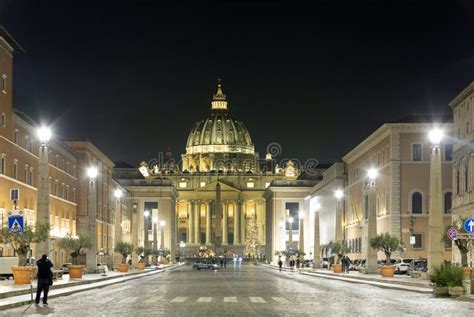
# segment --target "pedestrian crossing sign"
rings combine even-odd
[[[24,225],[23,216],[19,215],[13,215],[8,217],[8,223],[9,231],[12,233],[19,233],[24,231]]]

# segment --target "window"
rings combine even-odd
[[[452,206],[452,193],[450,192],[448,192],[444,194],[444,212],[449,214]]]
[[[58,167],[59,167],[59,155],[56,155],[55,158],[55,166]]]
[[[414,233],[413,235],[415,238],[415,244],[413,244],[413,248],[416,249],[423,249],[423,234],[419,233]]]
[[[254,188],[255,187],[255,183],[252,181],[248,181],[246,185],[248,189],[249,188]]]
[[[464,171],[464,188],[465,186],[464,190],[466,193],[469,189],[469,174],[468,165],[468,161],[466,160]]]
[[[18,172],[17,168],[18,164],[18,160],[15,159],[14,161],[13,168],[13,178],[16,179],[17,179],[17,172]]]
[[[59,185],[58,180],[55,180],[54,188],[54,192],[55,196],[59,196]]]
[[[412,147],[412,160],[415,161],[421,161],[422,159],[422,149],[421,144],[413,144]]]
[[[469,128],[469,122],[466,122],[466,135],[468,135],[470,133]]]
[[[30,167],[29,172],[29,182],[30,180],[29,184],[32,185],[33,185],[33,169],[34,168]]]
[[[29,169],[28,165],[25,165],[24,172],[25,170],[25,183],[29,184]]]
[[[73,188],[72,195],[72,201],[75,202],[76,202],[76,188]]]
[[[422,212],[422,197],[421,193],[417,192],[416,192],[412,194],[412,213],[417,214],[421,214]]]
[[[14,189],[10,189],[10,200],[14,201],[18,201],[19,199],[19,189],[15,188]]]
[[[460,193],[460,175],[459,166],[457,166],[456,171],[456,194],[459,195]]]
[[[206,186],[206,182],[200,182],[200,187],[202,187]]]
[[[6,127],[6,114],[4,113],[1,114],[0,124],[2,127]]]
[[[14,131],[14,143],[17,144],[18,144],[19,140],[18,141],[19,135],[19,131],[20,130],[16,129]]]
[[[452,161],[453,147],[453,145],[451,144],[446,144],[445,147],[445,160],[448,161]]]
[[[6,156],[5,154],[1,154],[0,157],[0,174],[6,174]]]
[[[2,73],[1,80],[1,89],[4,94],[8,93],[7,92],[7,75],[3,74]]]
[[[186,181],[183,181],[179,182],[179,188],[187,188],[187,182]]]
[[[66,185],[65,199],[68,200],[69,200],[69,185]]]
[[[368,195],[365,195],[364,200],[365,204],[364,202],[364,213],[365,219],[368,219]]]
[[[25,135],[25,149],[29,150],[30,148],[30,140],[28,135]]]

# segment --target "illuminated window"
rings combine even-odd
[[[247,188],[254,188],[255,187],[255,183],[253,181],[249,181],[248,183],[247,181]]]
[[[19,131],[20,130],[16,129],[14,131],[14,143],[17,144],[18,144],[19,138]]]
[[[5,174],[6,172],[6,156],[5,154],[1,154],[0,157],[0,174]]]
[[[187,182],[182,182],[184,181],[180,182],[179,183],[179,188],[187,188]]]
[[[206,182],[200,182],[200,187],[202,187],[206,186]]]
[[[267,188],[270,186],[271,182],[266,182],[265,185],[266,189]]]

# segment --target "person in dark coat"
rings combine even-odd
[[[279,257],[278,263],[279,269],[279,271],[282,271],[282,267],[283,263],[281,259],[281,257]]]
[[[49,286],[52,284],[52,279],[53,275],[51,269],[53,267],[53,263],[47,258],[47,255],[42,255],[41,259],[36,262],[38,268],[38,272],[37,276],[38,280],[37,285],[37,290],[35,302],[38,305],[40,301],[41,294],[43,291],[43,305],[47,306]]]

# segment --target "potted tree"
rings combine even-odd
[[[461,257],[461,265],[463,269],[465,278],[470,278],[470,269],[468,266],[468,251],[469,253],[468,244],[468,239],[454,239],[454,244],[458,249],[460,253]],[[452,227],[457,227],[460,233],[467,233],[465,229],[463,224],[468,219],[465,217],[459,217],[459,218],[446,226],[445,231],[446,232]],[[452,243],[446,234],[444,234],[442,239],[444,243]]]
[[[136,250],[135,251],[136,255],[140,258],[138,263],[136,264],[136,268],[139,270],[143,270],[145,269],[144,256],[144,247],[138,247],[134,249]]]
[[[0,243],[10,244],[13,249],[18,256],[18,266],[11,267],[14,276],[15,284],[30,284],[31,282],[32,273],[36,272],[36,267],[27,266],[27,256],[31,249],[30,247],[32,243],[36,243],[46,241],[49,237],[49,224],[41,224],[34,228],[25,224],[23,232],[13,233],[6,227],[2,228],[2,233],[0,237]]]
[[[455,265],[450,265],[445,267],[447,279],[448,289],[448,293],[453,297],[458,297],[464,294],[463,281],[463,268]]]
[[[441,265],[440,267],[436,267],[433,272],[430,276],[430,280],[433,285],[433,291],[434,295],[440,296],[444,296],[448,295],[448,281],[447,279],[445,265]]]
[[[342,243],[339,241],[330,241],[328,245],[328,246],[333,254],[333,261],[332,268],[334,273],[341,273],[342,271],[342,265],[341,261],[342,257]]]
[[[127,257],[132,253],[133,249],[133,245],[126,242],[120,241],[118,241],[115,246],[115,251],[121,254],[122,258],[122,262],[119,266],[119,272],[128,272],[128,265],[126,262]]]
[[[84,232],[79,232],[77,237],[68,235],[58,240],[58,246],[67,250],[71,252],[70,255],[72,260],[72,264],[68,265],[70,278],[81,279],[86,266],[78,264],[78,257],[83,249],[91,247],[92,243],[92,238],[88,233]]]
[[[401,244],[400,239],[388,233],[384,233],[379,235],[378,235],[370,240],[370,246],[375,250],[384,252],[386,257],[385,264],[382,266],[380,271],[383,277],[393,277],[395,270],[395,266],[390,264],[390,259],[393,252],[401,249]]]
[[[161,253],[157,250],[155,249],[151,251],[152,259],[152,260],[156,267],[157,265],[158,267],[158,258],[160,254]]]

